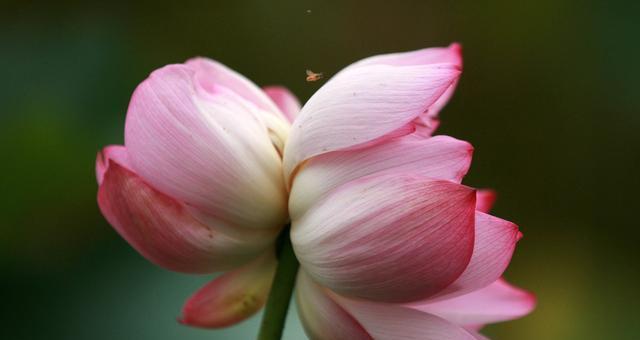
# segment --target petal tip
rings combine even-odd
[[[529,304],[529,309],[528,313],[530,313],[537,305],[537,299],[538,301],[536,294],[528,291],[526,291],[526,297],[527,301]]]
[[[112,160],[113,162],[125,167],[129,167],[128,161],[128,157],[126,151],[124,147],[120,145],[109,145],[104,147],[97,152],[96,159],[96,163],[95,168],[98,185],[101,185],[104,179],[105,174],[109,169]]]
[[[523,233],[519,231],[517,226],[514,224],[515,227],[517,231],[516,241],[518,241],[522,239],[523,237]]]
[[[454,42],[449,45],[449,49],[456,53],[457,55],[461,56],[462,54],[462,45],[458,42]]]
[[[461,44],[457,42],[453,42],[453,43],[449,45],[449,50],[454,53],[455,57],[456,64],[459,70],[462,70],[462,57],[463,49]]]
[[[475,153],[475,148],[471,143],[464,141],[466,149],[467,152],[469,157],[473,156],[474,151]]]

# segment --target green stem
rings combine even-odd
[[[277,340],[281,339],[284,327],[286,317],[294,286],[299,265],[290,240],[289,228],[285,228],[281,235],[281,245],[277,267],[270,292],[266,305],[258,338],[260,340]]]

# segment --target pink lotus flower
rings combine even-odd
[[[448,339],[481,338],[477,330],[485,324],[512,319],[529,313],[536,304],[532,295],[507,284],[501,277],[521,236],[516,225],[487,214],[494,198],[490,192],[478,191],[460,184],[470,165],[472,145],[448,136],[431,136],[438,124],[437,115],[453,93],[461,71],[460,49],[457,45],[368,58],[347,67],[332,78],[300,109],[298,102],[286,89],[274,87],[262,91],[244,77],[211,60],[197,59],[157,70],[135,90],[127,115],[124,146],[108,146],[98,156],[99,207],[115,229],[147,259],[167,269],[192,273],[227,272],[198,291],[185,305],[182,322],[199,327],[222,327],[241,321],[263,307],[276,265],[274,243],[284,224],[291,221],[291,240],[300,265],[296,295],[304,327],[311,338]]]

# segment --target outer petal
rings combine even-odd
[[[459,43],[454,43],[445,48],[428,48],[406,53],[396,53],[366,58],[353,66],[380,64],[401,65],[411,65],[433,63],[449,63],[457,65],[462,69],[462,47]],[[430,118],[435,118],[443,107],[447,104],[454,92],[458,81],[455,81],[437,101],[428,109],[427,116]]]
[[[382,64],[386,65],[405,66],[428,64],[449,63],[458,65],[462,68],[462,46],[458,43],[453,43],[447,47],[440,47],[428,48],[407,52],[384,54],[363,59],[351,65],[353,67],[369,65],[378,65]]]
[[[299,270],[296,286],[296,299],[299,315],[305,330],[310,339],[334,340],[345,339],[373,339],[360,324],[347,312],[330,297],[323,288],[314,283],[304,270]]]
[[[267,120],[275,120],[273,115],[262,113],[261,109],[223,86],[208,83],[207,74],[183,65],[170,65],[156,71],[136,89],[131,101],[127,115],[125,142],[131,164],[136,173],[155,188],[216,218],[240,227],[270,228],[282,226],[286,219],[286,197],[281,168],[281,160],[275,144],[284,143],[281,139],[272,142],[272,138],[284,133],[271,125]]]
[[[331,79],[309,99],[294,122],[285,151],[284,164],[285,176],[289,177],[300,163],[314,156],[363,144],[391,133],[401,128],[429,110],[458,78],[460,74],[460,65],[449,62],[433,62],[414,57],[416,52],[404,54],[398,54],[394,56],[395,63],[357,63],[344,69]]]
[[[379,173],[408,173],[438,179],[449,180],[459,183],[469,168],[473,147],[468,143],[446,136],[439,136],[427,139],[421,139],[411,138],[407,136],[391,140],[368,148],[351,151],[343,151],[333,152],[317,156],[308,161],[296,175],[290,195],[289,206],[289,211],[293,220],[297,219],[311,206],[317,202],[333,189],[352,180],[369,175]]]
[[[523,316],[531,312],[534,308],[536,303],[534,295],[509,284],[504,279],[500,279],[486,287],[468,294],[451,299],[421,305],[413,307],[422,311],[437,315],[459,325],[482,324],[500,322],[515,319]]]
[[[278,107],[287,118],[289,122],[293,122],[295,118],[299,112],[301,108],[300,102],[298,101],[297,97],[286,88],[281,86],[270,86],[262,88],[264,91]]]
[[[183,205],[146,184],[142,179],[111,159],[98,193],[98,202],[101,212],[122,237],[151,262],[168,269],[182,272],[205,273],[232,268],[248,261],[263,252],[273,241],[277,235],[279,229],[248,229],[225,226],[220,220],[213,226],[201,223],[194,218]]]
[[[260,310],[266,301],[272,282],[276,266],[275,251],[271,248],[263,255],[252,262],[238,269],[226,273],[204,286],[187,301],[183,308],[183,313],[180,322],[191,326],[207,328],[217,328],[229,326],[248,318]]]
[[[489,189],[477,190],[476,206],[476,210],[486,213],[490,211],[496,201],[497,195],[495,191]]]
[[[400,302],[413,301],[433,295],[454,281],[462,272],[469,262],[473,248],[475,193],[472,189],[455,183],[407,175],[375,176],[353,181],[335,190],[322,201],[315,205],[301,218],[293,221],[291,235],[295,252],[302,265],[317,282],[343,295],[381,301]]]
[[[464,294],[487,286],[499,278],[503,273],[507,267],[513,254],[517,242],[522,236],[518,229],[517,225],[505,220],[480,212],[476,212],[475,243],[472,257],[468,266],[459,278],[444,290],[437,294],[431,298],[440,300]]]
[[[354,300],[345,298],[331,292],[327,292],[338,304],[358,321],[374,339],[389,340],[403,339],[428,340],[448,340],[481,339],[476,334],[435,315],[394,304],[379,303],[363,300]]]

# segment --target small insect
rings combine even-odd
[[[322,78],[324,74],[320,73],[316,73],[310,70],[306,70],[306,76],[307,74],[306,81],[309,82],[314,82]]]

